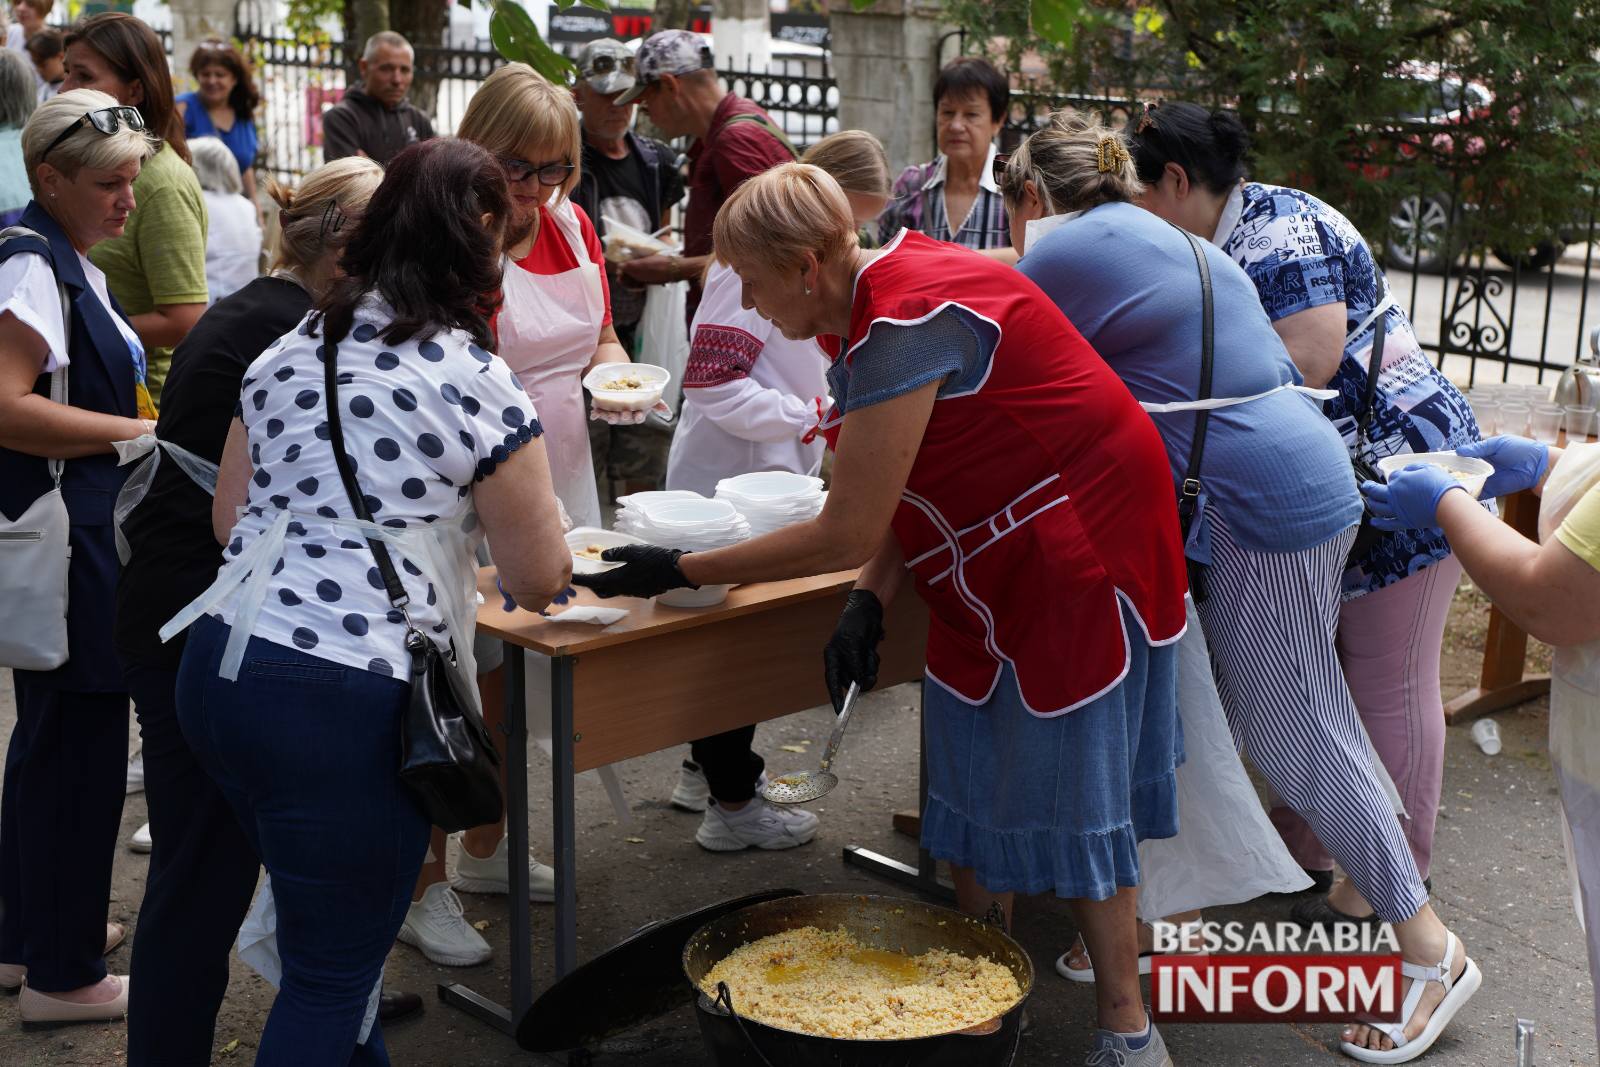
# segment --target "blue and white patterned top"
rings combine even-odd
[[[1347,334],[1343,358],[1328,386],[1341,394],[1324,405],[1324,412],[1343,434],[1347,447],[1354,444],[1354,424],[1365,388],[1375,328],[1363,325],[1389,290],[1365,240],[1344,215],[1305,191],[1246,182],[1230,196],[1213,239],[1252,278],[1268,317],[1274,321],[1325,304],[1345,302]],[[1369,460],[1402,453],[1450,450],[1479,439],[1480,433],[1467,400],[1424,355],[1405,312],[1395,305],[1383,315],[1387,330],[1373,416],[1367,430]],[[1447,557],[1451,549],[1442,534],[1413,531],[1386,535],[1343,576],[1342,595],[1347,600],[1380,589]]]

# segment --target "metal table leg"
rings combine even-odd
[[[563,656],[552,659],[551,695],[553,756],[552,807],[555,884],[554,920],[555,976],[558,981],[572,971],[576,963],[574,745],[573,686],[574,657]]]
[[[843,851],[843,859],[845,863],[932,897],[948,901],[954,901],[954,888],[938,878],[936,862],[929,851],[919,846],[917,867],[913,867],[892,858],[856,845],[846,845]],[[927,800],[927,775],[925,727],[922,723],[922,702],[919,695],[919,790],[918,813],[925,816]]]
[[[508,903],[511,973],[511,1005],[509,1009],[459,983],[441,983],[437,989],[441,1001],[461,1009],[501,1031],[514,1036],[517,1025],[532,1004],[532,957],[531,926],[528,908],[529,876],[527,861],[529,834],[527,784],[526,674],[524,651],[508,641],[505,647],[506,694],[505,703],[507,777],[506,804],[508,871]]]

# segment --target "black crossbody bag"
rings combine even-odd
[[[1178,490],[1178,511],[1183,544],[1186,551],[1190,530],[1195,519],[1202,486],[1200,476],[1210,410],[1202,407],[1196,413],[1192,442],[1184,479]],[[1203,249],[1197,238],[1186,230],[1178,228],[1190,245],[1198,266],[1202,291],[1202,347],[1198,400],[1211,399],[1214,357],[1214,304],[1211,277]],[[1189,558],[1185,555],[1191,597],[1196,604],[1203,603],[1207,597],[1205,565]]]
[[[389,600],[404,618],[406,647],[411,659],[410,696],[401,726],[402,753],[398,775],[431,823],[449,833],[500,821],[505,810],[498,772],[500,758],[464,679],[434,642],[416,628],[406,609],[410,599],[382,539],[367,537]],[[330,440],[338,470],[353,511],[362,521],[373,521],[345,450],[337,391],[337,345],[330,340],[325,344],[325,392]]]

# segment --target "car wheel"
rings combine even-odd
[[[1443,272],[1454,257],[1451,238],[1451,228],[1454,221],[1449,199],[1442,195],[1425,196],[1413,195],[1398,200],[1391,211],[1389,233],[1386,249],[1388,262],[1395,269],[1435,273]]]
[[[1564,242],[1555,238],[1542,241],[1526,252],[1519,254],[1503,248],[1495,248],[1494,253],[1497,259],[1509,267],[1526,271],[1543,271],[1558,262],[1566,247]]]

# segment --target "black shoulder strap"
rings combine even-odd
[[[1374,325],[1374,337],[1367,369],[1367,378],[1365,383],[1361,408],[1357,415],[1356,428],[1356,448],[1359,453],[1365,441],[1365,431],[1373,415],[1378,381],[1382,364],[1382,356],[1386,335],[1388,312],[1387,308],[1376,317]]]
[[[739,113],[724,121],[722,128],[741,122],[751,122],[759,125],[784,146],[792,158],[799,158],[799,153],[795,146],[785,133],[768,118],[762,115],[750,113]]]
[[[1212,283],[1208,264],[1200,241],[1186,230],[1178,228],[1191,246],[1199,271],[1202,293],[1202,332],[1201,361],[1198,400],[1211,399],[1214,353],[1214,307]],[[1179,512],[1183,533],[1186,541],[1201,489],[1200,475],[1210,412],[1206,407],[1196,412],[1192,443],[1184,480],[1180,489]]]
[[[352,508],[357,518],[367,522],[372,522],[372,515],[366,504],[348,457],[343,436],[337,389],[337,344],[325,336],[324,353],[325,404],[328,420],[330,441],[339,473]],[[375,557],[387,595],[393,606],[403,612],[410,599],[382,540],[368,536],[366,540]],[[322,326],[326,333],[327,326],[325,318]]]

